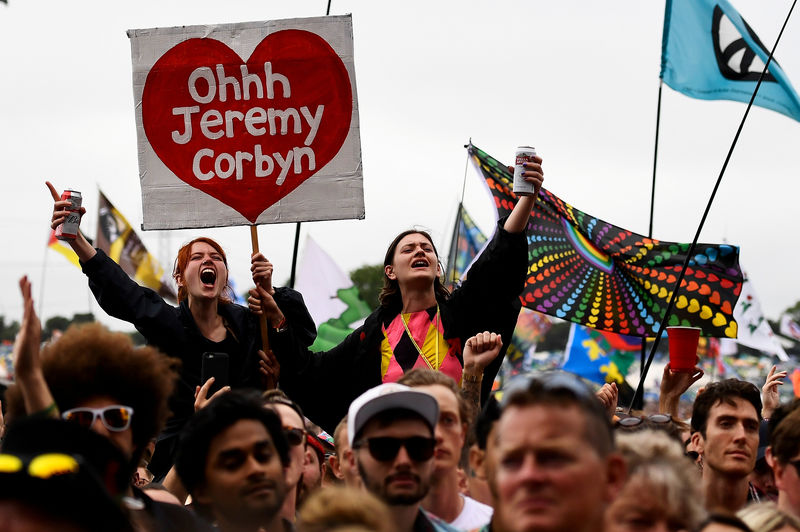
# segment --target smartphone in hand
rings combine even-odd
[[[210,378],[214,376],[215,380],[209,391],[207,396],[210,397],[223,387],[228,385],[229,377],[229,359],[227,353],[207,352],[203,354],[201,370],[201,386]]]

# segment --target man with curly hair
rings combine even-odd
[[[41,324],[34,310],[30,282],[25,277],[20,281],[24,302],[24,315],[14,348],[16,384],[6,391],[10,422],[24,416],[59,417],[105,436],[122,452],[127,461],[128,475],[132,474],[148,444],[160,431],[168,415],[168,400],[173,391],[178,360],[167,357],[152,347],[135,347],[127,334],[112,332],[97,323],[71,327],[57,340],[40,349]],[[125,501],[133,521],[143,530],[194,530],[202,528],[191,514],[177,506],[155,502],[130,483],[122,493],[112,493]]]

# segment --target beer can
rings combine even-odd
[[[525,170],[523,164],[527,162],[532,162],[536,154],[535,148],[530,146],[519,146],[516,150],[514,172],[513,191],[517,196],[532,195],[534,192],[534,185],[524,180],[522,174]]]
[[[81,215],[80,210],[82,202],[82,197],[79,191],[67,189],[62,192],[61,199],[62,201],[66,200],[70,201],[70,205],[66,209],[70,212],[64,222],[56,228],[55,233],[56,238],[60,240],[75,240],[78,234]]]

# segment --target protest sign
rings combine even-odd
[[[353,57],[352,22],[350,15],[220,25],[128,30],[132,53],[134,93],[143,212],[143,229],[174,229],[318,220],[364,218],[364,210],[359,123]]]

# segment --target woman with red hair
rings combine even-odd
[[[111,259],[101,250],[93,247],[79,231],[76,239],[67,241],[76,253],[97,302],[110,315],[133,324],[149,343],[167,355],[181,360],[180,379],[169,403],[173,416],[168,420],[150,465],[152,471],[157,477],[169,469],[178,432],[194,411],[195,395],[202,385],[201,378],[202,359],[205,352],[228,354],[229,385],[233,388],[245,387],[265,389],[273,368],[273,360],[261,350],[262,342],[258,318],[245,307],[232,303],[226,255],[220,245],[208,237],[196,238],[179,249],[173,274],[178,289],[178,307],[172,306],[154,291],[136,283]],[[284,331],[291,322],[292,336],[308,346],[314,341],[316,330],[299,293],[289,288],[273,288],[271,283],[273,267],[259,252],[250,258],[254,282],[281,306],[266,314],[270,325],[270,337]],[[55,203],[50,226],[55,229],[67,218],[69,202],[62,200],[53,185],[47,182]]]

